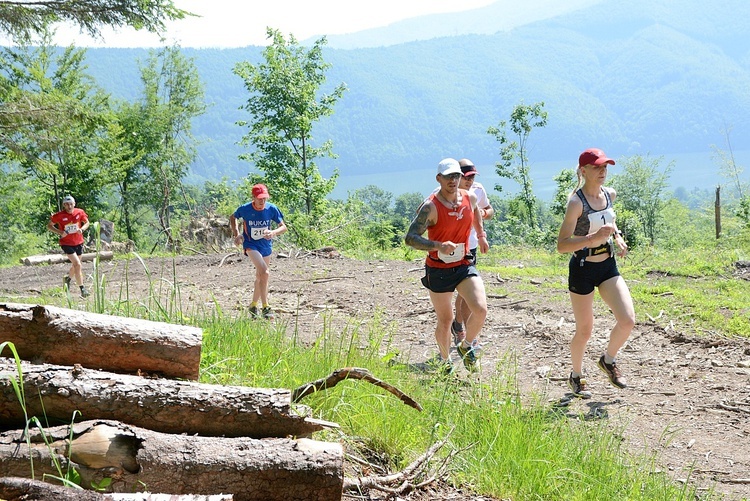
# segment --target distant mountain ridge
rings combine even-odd
[[[623,155],[706,152],[723,141],[722,131],[729,126],[734,149],[750,151],[750,36],[744,24],[750,17],[750,2],[731,0],[720,3],[667,0],[570,0],[571,9],[552,16],[553,9],[529,15],[509,29],[490,34],[446,36],[373,48],[345,49],[325,48],[324,59],[333,65],[327,76],[330,87],[344,81],[349,88],[331,116],[313,128],[315,141],[332,140],[339,159],[319,162],[325,176],[338,167],[343,177],[433,167],[440,158],[469,156],[479,165],[492,166],[498,159],[498,143],[486,133],[488,127],[508,118],[515,104],[543,101],[549,114],[548,126],[532,132],[529,155],[532,162],[574,161],[581,148],[598,145],[617,158]],[[238,61],[260,62],[261,46],[238,49],[183,49],[195,60],[204,83],[210,107],[206,115],[195,120],[195,133],[203,142],[192,170],[195,179],[242,178],[253,166],[236,158],[242,150],[236,145],[244,131],[234,123],[247,118],[239,109],[248,97],[232,69]],[[136,58],[145,59],[145,49],[89,49],[88,62],[95,79],[116,95],[131,98],[139,92]],[[482,9],[444,17],[427,16],[402,22],[418,36],[417,24],[454,26],[491,24],[490,13],[512,4],[504,0]],[[535,0],[528,5],[550,7],[554,2]],[[548,179],[558,172],[535,172]]]
[[[420,41],[449,36],[459,36],[477,34],[490,35],[503,31],[508,31],[531,23],[549,19],[601,3],[604,0],[527,0],[522,3],[512,0],[501,0],[484,7],[461,12],[425,15],[396,22],[383,27],[369,29],[349,34],[327,36],[328,44],[330,48],[347,49],[383,47],[416,41]],[[321,35],[306,39],[304,43],[313,43]]]

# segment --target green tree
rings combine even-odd
[[[57,210],[63,194],[72,193],[90,213],[103,205],[105,178],[100,159],[100,143],[106,132],[109,110],[109,95],[97,87],[86,71],[85,50],[68,47],[61,52],[51,43],[53,33],[46,32],[36,46],[24,45],[4,49],[0,55],[0,93],[6,113],[11,109],[21,110],[19,118],[0,134],[1,152],[6,161],[16,162],[26,174],[36,180],[35,189],[40,198]],[[30,115],[23,112],[30,106],[40,106],[46,110]],[[44,219],[49,216],[49,208],[45,207],[37,217]]]
[[[101,37],[100,27],[104,25],[115,27],[130,26],[138,30],[144,29],[150,32],[159,33],[165,30],[164,20],[181,20],[187,15],[193,15],[186,11],[176,8],[172,0],[143,0],[133,1],[111,0],[39,0],[31,2],[24,0],[6,0],[0,3],[0,30],[21,42],[28,41],[52,24],[63,22],[71,22],[90,35],[96,37]]]
[[[674,162],[672,162],[663,170],[660,165],[663,158],[651,158],[638,155],[619,161],[623,166],[623,173],[612,176],[611,185],[617,192],[616,202],[627,211],[634,214],[640,225],[640,229],[651,245],[655,243],[665,225],[666,217],[664,209],[672,197],[667,195],[668,181]],[[618,210],[618,227],[626,227],[620,221],[621,215]]]
[[[204,91],[193,60],[184,56],[177,45],[150,52],[147,63],[141,67],[141,78],[143,85],[143,94],[139,101],[130,106],[124,106],[121,112],[124,139],[128,141],[130,150],[137,160],[127,165],[120,175],[120,190],[129,238],[133,223],[132,216],[143,202],[151,206],[157,215],[161,233],[165,236],[169,249],[174,247],[174,233],[171,222],[172,204],[176,197],[184,196],[182,181],[196,155],[195,141],[191,133],[192,119],[205,112]]]
[[[496,163],[496,172],[502,178],[506,178],[516,181],[521,187],[521,193],[517,198],[523,209],[520,220],[530,227],[536,226],[537,222],[536,214],[538,202],[532,190],[532,182],[528,154],[528,140],[533,128],[545,127],[547,123],[547,113],[544,109],[544,101],[531,105],[518,104],[514,107],[508,122],[502,120],[497,127],[492,126],[488,128],[488,133],[495,136],[501,147],[500,152],[501,161]],[[502,186],[498,184],[494,187],[498,192],[502,192]]]
[[[338,175],[337,171],[328,179],[324,179],[316,166],[315,159],[325,157],[334,158],[331,140],[315,147],[312,132],[314,124],[322,118],[333,113],[335,104],[342,96],[346,88],[344,84],[337,85],[330,94],[320,94],[321,87],[325,82],[325,72],[331,66],[323,60],[322,49],[327,42],[325,37],[317,40],[309,50],[299,45],[292,35],[287,42],[280,32],[269,28],[266,32],[273,42],[263,52],[264,63],[254,65],[247,61],[238,63],[233,72],[242,79],[250,96],[243,108],[253,117],[248,121],[239,121],[238,125],[249,128],[239,144],[254,147],[254,151],[240,157],[254,162],[257,168],[265,174],[265,180],[275,199],[289,211],[303,210],[308,217],[318,215],[325,206],[326,197],[333,190]]]

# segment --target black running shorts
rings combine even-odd
[[[601,262],[583,261],[583,266],[581,266],[581,259],[574,256],[569,263],[569,270],[568,287],[570,292],[583,295],[586,295],[590,293],[603,282],[609,279],[620,275],[615,258],[610,256],[609,258]]]
[[[431,291],[438,293],[455,291],[456,287],[465,279],[472,276],[480,276],[475,266],[463,264],[458,266],[449,268],[436,268],[425,265],[425,275],[421,280],[422,284]]]

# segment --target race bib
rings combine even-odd
[[[265,231],[269,228],[265,227],[255,227],[251,228],[251,233],[250,235],[253,240],[258,240],[263,239],[266,237],[264,235]]]
[[[452,263],[460,261],[464,258],[466,254],[465,249],[465,243],[459,243],[454,252],[450,254],[446,254],[438,251],[438,256],[440,260],[446,263]]]
[[[589,231],[593,233],[599,230],[604,224],[613,223],[615,222],[615,212],[610,208],[594,213],[590,213],[588,216],[590,226]]]
[[[79,228],[77,223],[70,223],[65,226],[65,233],[68,234],[72,234],[77,233]]]

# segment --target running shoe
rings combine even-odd
[[[579,377],[574,378],[572,372],[568,379],[568,385],[572,392],[574,396],[579,398],[588,399],[592,397],[591,392],[586,390],[586,379]]]
[[[615,363],[611,364],[606,364],[604,355],[602,355],[598,361],[597,365],[607,376],[611,384],[616,387],[622,389],[628,387],[626,382]]]
[[[427,371],[436,373],[438,375],[443,376],[447,376],[451,375],[454,371],[454,367],[453,362],[449,359],[443,359],[438,352],[436,355],[426,361],[424,365]]]
[[[480,350],[479,346],[475,341],[469,348],[464,347],[463,342],[458,344],[456,348],[463,361],[465,368],[470,372],[475,372],[480,369],[478,359]]]
[[[270,306],[266,306],[262,308],[262,315],[264,319],[269,320],[273,320],[275,317],[274,313]]]

